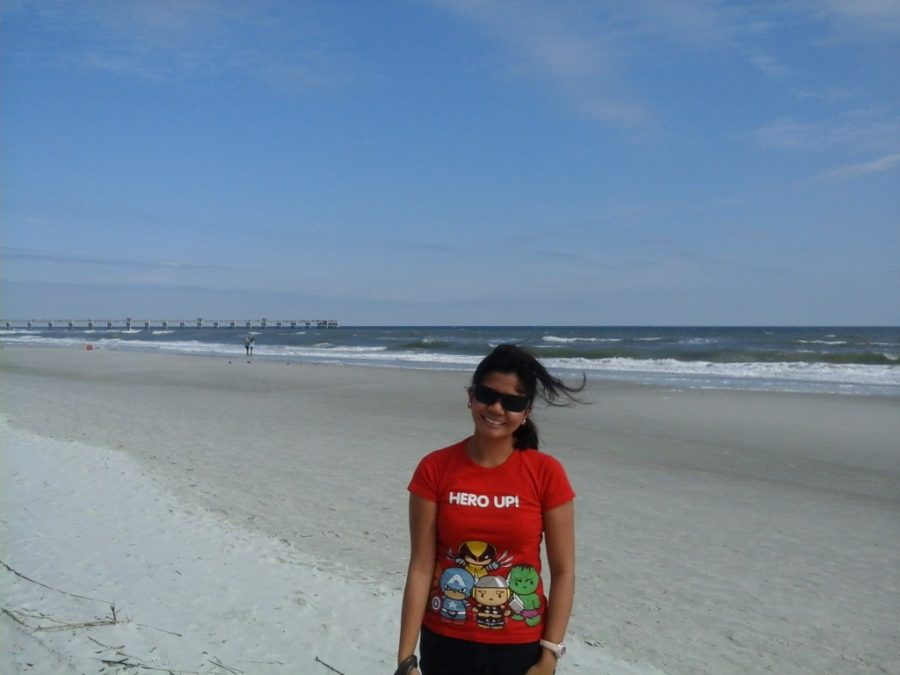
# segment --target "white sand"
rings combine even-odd
[[[223,359],[8,347],[1,351],[3,425],[2,560],[20,573],[61,591],[102,600],[82,600],[37,585],[1,569],[4,643],[2,672],[66,673],[99,672],[105,659],[191,673],[330,673],[316,658],[345,674],[391,672],[406,551],[405,485],[419,456],[469,433],[462,374],[294,365]],[[594,382],[593,405],[539,413],[546,448],[565,462],[576,488],[579,586],[570,632],[572,648],[559,673],[900,673],[900,406],[896,400],[853,397],[681,391]],[[118,624],[35,632],[55,620],[81,624],[108,617],[114,602]]]
[[[55,592],[8,573],[3,576],[3,606],[30,627],[56,628],[59,622],[70,624],[111,620],[114,606],[118,624],[79,629],[29,631],[6,615],[4,625],[11,663],[2,672],[98,672],[104,660],[189,672],[228,672],[224,666],[246,673],[317,672],[314,658],[341,665],[346,672],[366,672],[366,663],[388,671],[389,650],[383,648],[395,603],[390,589],[381,584],[349,584],[291,544],[230,524],[222,517],[178,501],[124,453],[79,443],[54,441],[5,427],[5,466],[10,476],[2,510],[9,529],[5,554],[6,562],[33,580],[67,593],[88,594],[94,601]],[[343,621],[349,606],[368,620]]]

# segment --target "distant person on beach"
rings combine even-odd
[[[427,455],[419,462],[409,485],[410,558],[402,606],[397,675],[457,675],[464,672],[497,675],[551,675],[565,652],[565,634],[574,599],[574,493],[560,461],[538,451],[538,433],[531,416],[536,398],[550,405],[566,405],[585,385],[569,386],[550,374],[535,357],[515,345],[500,344],[476,367],[467,396],[475,431],[469,438]],[[545,597],[541,575],[540,541],[544,536],[550,571],[550,595]],[[414,655],[418,640],[420,657]]]
[[[245,351],[248,356],[250,355],[251,351],[252,340],[249,336],[247,337],[246,337],[244,341]]]
[[[253,353],[255,342],[255,337],[251,337],[249,341],[249,354],[252,355]]]

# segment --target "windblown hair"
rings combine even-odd
[[[582,374],[582,383],[577,386],[567,385],[560,379],[550,374],[537,358],[523,349],[513,344],[500,344],[477,365],[472,378],[472,385],[480,384],[489,373],[496,372],[516,375],[524,388],[524,393],[532,404],[537,399],[551,406],[566,406],[579,401],[575,395],[585,389],[586,377]],[[516,430],[513,435],[514,447],[519,450],[538,449],[539,445],[538,430],[530,414],[525,423]]]

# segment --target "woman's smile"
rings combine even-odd
[[[484,414],[480,417],[488,424],[492,426],[498,426],[496,427],[505,426],[506,422],[505,418],[489,416],[486,414]]]

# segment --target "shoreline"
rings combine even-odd
[[[892,618],[900,608],[900,479],[896,401],[889,398],[769,392],[687,390],[605,381],[588,382],[592,404],[536,412],[546,451],[562,459],[576,490],[579,587],[571,625],[573,660],[592,673],[600,664],[610,672],[714,673],[773,669],[783,672],[899,672]],[[406,484],[419,457],[464,437],[469,432],[464,390],[469,373],[281,363],[240,358],[201,359],[126,351],[4,347],[0,354],[3,384],[0,408],[13,426],[58,442],[87,443],[101,451],[123,452],[179,502],[275,541],[282,540],[326,565],[333,577],[385,589],[386,622],[397,621],[406,547]]]
[[[425,328],[412,329],[394,328],[390,338],[384,333],[357,335],[352,328],[330,334],[306,331],[270,333],[257,345],[255,359],[296,363],[471,372],[483,350],[472,351],[476,344],[486,348],[501,341],[522,343],[537,353],[551,370],[574,377],[584,372],[597,379],[691,389],[723,391],[737,390],[798,393],[826,393],[900,398],[900,365],[891,349],[897,339],[894,329],[870,328],[865,330],[887,330],[883,343],[870,334],[865,340],[856,334],[816,336],[814,327],[804,340],[798,335],[770,335],[743,336],[750,342],[744,347],[729,343],[740,328],[699,327],[696,334],[673,334],[686,328],[660,328],[667,336],[642,337],[631,334],[634,328],[624,328],[624,337],[557,337],[525,327],[511,327],[512,333],[482,334],[476,328],[440,329],[433,335]],[[173,339],[140,339],[141,330],[131,331],[127,336],[112,330],[110,336],[63,332],[53,338],[39,333],[18,338],[0,335],[0,346],[90,347],[94,349],[234,358],[244,357],[243,332],[211,330],[181,329]],[[697,345],[713,344],[705,359],[698,358]],[[805,350],[804,345],[818,345],[826,351]],[[837,348],[851,350],[849,354],[826,353]],[[468,330],[479,335],[459,334],[457,330]],[[781,358],[773,358],[772,348],[778,350]],[[568,328],[576,333],[585,329]],[[801,329],[783,328],[787,332]]]

